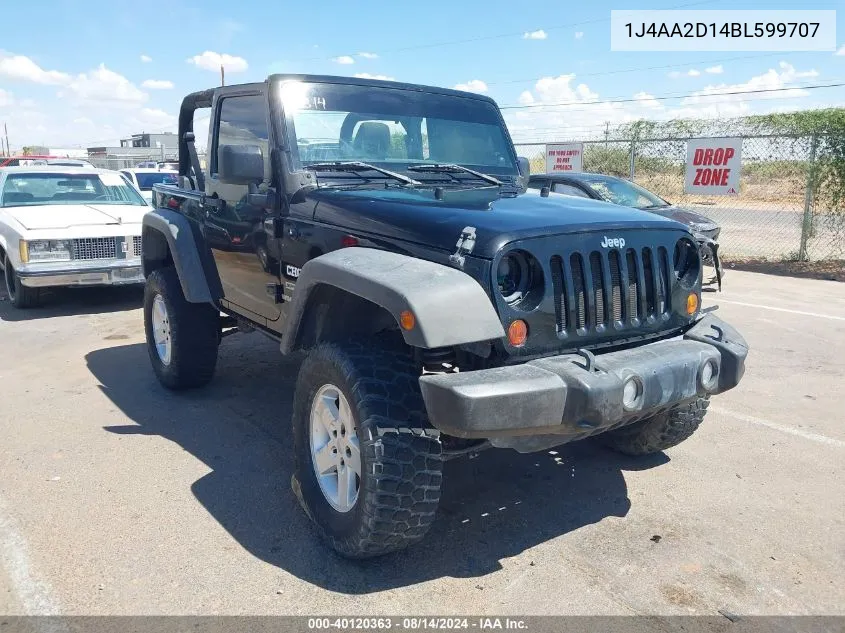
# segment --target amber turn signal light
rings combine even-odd
[[[698,297],[696,293],[690,293],[687,298],[687,305],[686,307],[688,315],[694,315],[698,309],[699,302]]]
[[[412,312],[406,310],[400,313],[400,325],[404,330],[409,331],[414,328],[415,324],[415,318]]]
[[[526,342],[528,331],[527,324],[522,320],[516,320],[512,322],[508,328],[508,339],[511,345],[517,347],[521,346]]]

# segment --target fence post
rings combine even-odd
[[[635,174],[635,167],[636,145],[636,139],[631,139],[630,152],[629,178],[633,183]]]
[[[811,138],[810,152],[805,191],[804,209],[798,261],[808,261],[808,253],[807,251],[808,241],[811,236],[813,227],[813,210],[815,179],[815,163],[818,141],[818,134],[813,134]]]

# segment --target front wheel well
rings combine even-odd
[[[311,291],[301,318],[293,349],[307,349],[325,341],[339,342],[354,337],[366,337],[387,331],[398,331],[398,326],[394,317],[389,311],[375,303],[342,289],[325,284],[320,284]]]

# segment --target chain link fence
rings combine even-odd
[[[761,258],[781,260],[820,260],[845,258],[845,216],[814,184],[813,171],[816,166],[818,146],[826,142],[826,136],[742,135],[742,161],[739,194],[730,196],[710,196],[684,193],[684,184],[687,143],[693,137],[597,140],[584,141],[583,170],[626,178],[674,204],[696,211],[721,225],[720,251],[726,258]],[[546,172],[546,144],[517,144],[517,153],[529,159],[532,174]]]

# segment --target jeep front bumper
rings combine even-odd
[[[459,373],[423,375],[419,380],[430,423],[445,434],[462,438],[490,439],[494,445],[518,447],[518,437],[554,435],[551,446],[578,439],[631,423],[699,396],[721,393],[735,387],[743,376],[748,345],[736,329],[709,313],[681,337],[647,344],[627,350],[603,354],[570,354],[533,360],[523,364]]]

